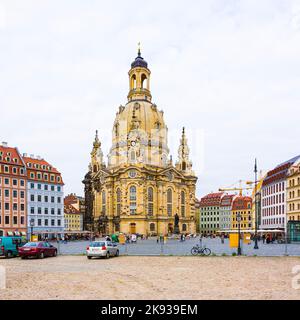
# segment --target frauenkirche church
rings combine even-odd
[[[108,157],[108,164],[104,162],[99,138],[97,131],[93,145],[89,170],[84,179],[86,203],[85,229],[105,234],[117,232],[153,235],[176,233],[196,233],[195,212],[195,191],[197,178],[192,169],[192,164],[189,158],[189,150],[184,128],[183,128],[178,151],[178,159],[174,166],[169,152],[167,136],[168,129],[164,121],[163,112],[153,103],[150,88],[150,71],[147,63],[142,57],[139,49],[137,58],[132,62],[129,72],[129,86],[128,101],[125,106],[120,105],[113,125],[112,144]]]

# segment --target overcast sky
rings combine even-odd
[[[253,169],[254,157],[258,158],[259,169],[265,171],[300,153],[300,1],[278,0],[147,1],[35,0],[0,0],[0,140],[18,147],[20,151],[42,156],[61,171],[66,185],[65,192],[83,194],[82,179],[87,170],[95,130],[98,129],[103,151],[106,156],[110,148],[112,126],[118,106],[126,103],[128,90],[128,71],[137,51],[137,41],[142,43],[142,53],[151,71],[151,89],[153,100],[159,108],[164,110],[165,120],[169,128],[171,153],[176,160],[181,128],[185,126],[189,140],[192,161],[198,178],[197,196],[201,196],[220,187],[231,185],[240,179],[253,179]]]

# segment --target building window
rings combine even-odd
[[[38,226],[41,226],[42,224],[42,220],[40,219],[38,219]]]
[[[30,186],[31,189],[34,189],[34,183],[31,183]]]
[[[38,195],[38,202],[41,202],[41,195]]]
[[[153,200],[154,202],[153,195],[153,189],[154,188],[150,187],[148,189],[148,215],[153,215]]]
[[[136,201],[136,188],[135,186],[131,186],[130,189],[130,214],[136,214],[136,210],[137,206]]]
[[[172,210],[173,212],[172,205],[172,198],[173,200],[172,190],[170,187],[167,191],[167,212],[168,216],[172,216]]]
[[[41,189],[41,184],[37,184],[37,187],[40,191]]]
[[[5,216],[5,224],[8,224],[6,225],[10,224],[10,217],[9,216]]]
[[[33,207],[30,208],[30,213],[33,214],[35,213],[35,208]]]
[[[34,202],[35,200],[34,199],[34,195],[32,193],[30,196],[30,201]]]
[[[185,215],[185,209],[186,211],[185,206],[185,193],[183,190],[181,193],[181,214],[183,218]]]
[[[13,190],[13,198],[17,198],[18,195],[16,190]]]
[[[117,210],[117,215],[119,216],[121,213],[121,191],[119,187],[116,192],[116,196]]]
[[[13,223],[14,225],[18,224],[18,217],[17,216],[13,216]]]
[[[61,187],[59,186],[57,186],[57,191],[60,192],[61,191]]]
[[[14,180],[12,181],[14,186],[17,186],[17,180],[16,179],[12,179]]]
[[[182,231],[187,231],[187,227],[186,224],[182,224]]]
[[[150,231],[153,231],[151,232],[155,231],[155,223],[150,223]]]

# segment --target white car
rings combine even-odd
[[[95,241],[93,242],[87,247],[86,252],[87,258],[90,259],[93,257],[104,257],[108,259],[112,256],[119,256],[119,250],[116,243],[112,243],[111,241],[103,241],[99,240],[101,241]]]

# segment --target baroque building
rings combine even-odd
[[[195,187],[197,179],[192,169],[192,163],[189,157],[189,149],[185,132],[183,128],[178,151],[178,159],[174,166],[168,147],[168,129],[164,121],[164,114],[152,100],[150,89],[150,71],[147,63],[142,57],[139,49],[137,58],[132,62],[129,72],[129,91],[126,105],[119,106],[113,125],[112,136],[112,144],[108,156],[108,164],[105,163],[97,130],[92,150],[89,170],[84,179],[86,207],[84,225],[86,229],[105,234],[116,232],[133,233],[152,235],[183,232],[184,233],[195,233],[196,229],[195,204]]]

